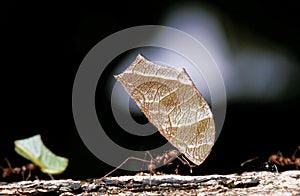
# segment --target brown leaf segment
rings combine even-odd
[[[190,160],[195,164],[200,165],[208,156],[215,141],[215,127],[212,114],[209,106],[195,86],[184,68],[172,68],[154,63],[148,60],[139,54],[131,65],[122,73],[115,77],[124,87],[131,96],[148,119],[170,143],[174,146]]]

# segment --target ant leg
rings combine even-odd
[[[147,155],[149,155],[151,161],[154,159],[153,158],[150,152],[148,151],[146,151],[143,159],[146,160]],[[140,170],[143,170],[145,161],[141,161],[143,162]],[[150,165],[151,163],[150,161]]]
[[[193,173],[192,168],[198,166],[194,164],[190,164],[190,163],[183,155],[182,158],[178,157],[178,158],[184,165],[187,164],[190,168],[190,173]]]
[[[11,169],[12,169],[11,165],[8,159],[9,158],[5,158],[5,160],[10,170]]]
[[[98,181],[102,181],[103,179],[111,174],[117,170],[127,162],[127,161],[132,160],[136,160],[144,162],[149,162],[150,164],[150,161],[143,159],[135,157],[131,157],[133,156],[126,158],[119,166],[112,170],[108,173],[106,174],[102,177],[96,180]]]
[[[154,158],[153,160],[153,157],[149,151],[146,151],[146,152],[150,157],[150,164],[148,166],[148,168],[147,168],[150,174],[149,182],[150,188],[152,185],[152,179],[151,178],[154,173],[155,173],[156,167],[154,163],[153,162]]]
[[[26,181],[30,179],[31,175],[31,169],[29,169],[28,174],[26,178]]]
[[[178,173],[178,171],[179,165],[178,163],[175,170],[174,169],[176,176]]]
[[[300,146],[298,146],[295,150],[295,151],[291,157],[293,161],[296,159],[296,155],[299,150],[300,152]]]
[[[296,158],[298,157],[296,156],[298,152],[299,150],[300,152],[300,146],[298,146],[295,151],[291,157],[291,158],[295,165],[297,170],[299,169],[300,165],[300,158]]]
[[[147,153],[150,157],[152,161],[153,159],[153,158],[150,152],[148,151],[146,151],[146,155]]]
[[[50,180],[54,180],[56,179],[52,176],[54,175],[49,174],[47,175],[52,179]]]
[[[170,159],[164,161],[165,166],[167,164],[168,164],[176,158],[181,161],[183,165],[188,165],[190,168],[190,173],[192,173],[192,168],[198,165],[194,165],[190,164],[188,160],[183,156],[179,157],[181,154],[179,151],[175,150],[172,150],[166,153],[167,154],[172,158],[168,158]],[[177,169],[178,171],[178,168]]]
[[[144,163],[146,162],[142,162],[142,165],[140,170],[142,171],[144,166]],[[147,154],[146,152],[144,155],[144,158],[142,159],[146,160]]]
[[[24,181],[25,180],[25,176],[26,168],[25,166],[22,166],[21,169],[22,180]]]
[[[13,171],[13,170],[9,161],[6,157],[5,160],[8,166],[8,168],[7,168],[0,166],[0,167],[2,170],[2,177],[5,178],[9,176]]]

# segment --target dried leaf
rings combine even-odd
[[[66,168],[68,164],[68,159],[56,155],[49,150],[43,143],[40,135],[36,135],[29,138],[18,140],[15,141],[15,150],[18,154],[31,161],[35,164],[40,167],[42,172],[49,174],[59,174],[63,172]]]
[[[172,68],[156,64],[148,60],[139,54],[133,63],[122,73],[115,77],[125,88],[151,123],[155,126],[164,137],[191,161],[195,164],[200,165],[206,158],[210,152],[215,140],[215,127],[211,111],[207,103],[196,88],[186,71],[182,68]]]

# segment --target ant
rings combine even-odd
[[[98,180],[100,181],[114,172],[124,165],[127,161],[132,160],[136,160],[140,161],[144,163],[148,163],[148,164],[147,168],[150,174],[150,178],[155,173],[156,169],[156,165],[163,163],[163,165],[170,165],[173,160],[177,158],[177,159],[181,161],[183,165],[188,165],[190,168],[190,173],[192,173],[192,168],[196,166],[197,165],[194,165],[190,164],[188,160],[182,156],[180,158],[181,153],[179,151],[175,150],[170,150],[163,154],[163,155],[153,158],[149,151],[146,151],[145,156],[143,159],[131,156],[126,159],[117,167],[99,179]],[[147,160],[146,157],[148,154],[150,158],[150,160]],[[176,174],[178,173],[178,166],[175,170]],[[151,182],[150,180],[150,184],[151,186]]]
[[[296,169],[300,169],[300,157],[295,156],[300,152],[300,146],[298,146],[295,151],[292,155],[291,157],[284,157],[280,151],[277,152],[277,154],[272,154],[274,155],[269,156],[268,161],[261,163],[259,157],[256,157],[243,162],[243,163],[240,164],[240,166],[247,170],[254,170],[252,169],[259,170],[275,172],[278,172],[278,170],[277,166],[283,167],[288,166],[296,166]]]
[[[282,167],[290,165],[295,165],[297,170],[298,169],[300,168],[300,158],[298,157],[296,157],[297,152],[300,151],[300,146],[298,146],[293,154],[290,158],[288,157],[284,157],[280,151],[276,154],[271,155],[268,160],[269,162],[274,163]]]
[[[190,173],[192,173],[192,168],[196,166],[197,165],[191,165],[188,160],[186,160],[184,156],[178,157],[182,154],[179,151],[175,150],[171,150],[169,151],[168,151],[161,156],[157,156],[157,157],[153,159],[152,155],[147,151],[145,155],[149,155],[151,159],[150,158],[150,162],[148,165],[148,170],[151,175],[153,175],[154,174],[156,169],[156,165],[163,163],[163,165],[170,165],[173,160],[177,158],[177,159],[181,161],[183,165],[188,165],[190,168]],[[175,171],[177,175],[178,173],[177,167]],[[146,157],[147,156],[145,156],[144,161]]]
[[[8,159],[6,157],[5,160],[8,166],[8,168],[7,168],[0,166],[0,169],[2,169],[2,177],[5,178],[9,177],[12,174],[20,174],[22,175],[22,179],[25,180],[28,180],[31,176],[31,171],[36,169],[36,165],[35,165],[32,163],[26,164],[28,165],[24,165],[21,167],[15,167],[13,168],[10,163]],[[25,174],[28,170],[28,174],[26,178],[26,179],[25,178]]]

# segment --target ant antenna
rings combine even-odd
[[[108,173],[104,175],[104,176],[97,180],[100,181],[101,181],[108,176],[117,170],[121,168],[119,167],[122,167],[127,161],[132,160],[137,160],[139,161],[151,163],[152,162],[144,159],[143,159],[131,156],[127,158],[120,164],[120,165],[112,170]]]

